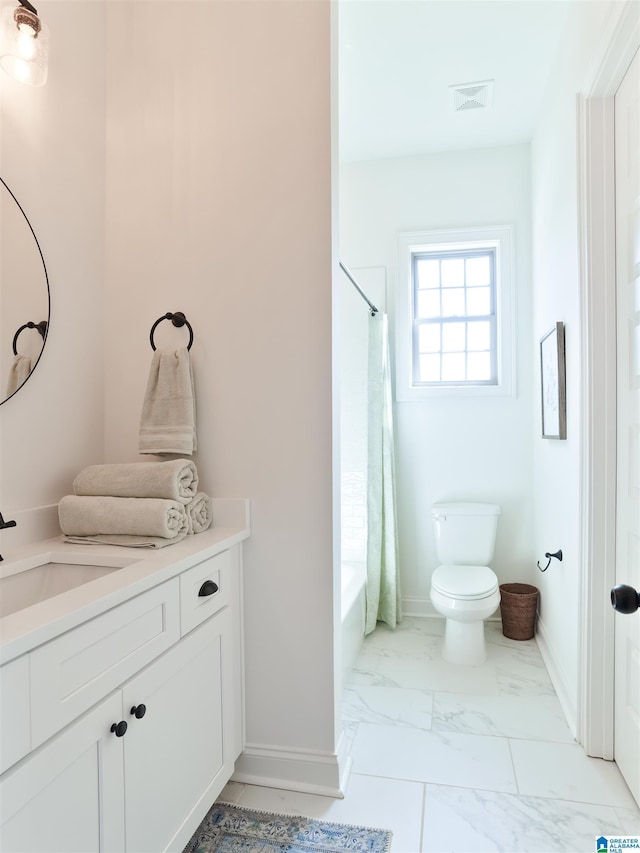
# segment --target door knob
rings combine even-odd
[[[141,704],[131,707],[130,711],[131,715],[135,715],[136,719],[141,719],[145,714],[147,709],[145,705],[141,703]]]
[[[611,602],[614,609],[618,612],[625,614],[629,614],[633,613],[640,608],[640,593],[630,586],[622,584],[618,585],[611,589]]]
[[[122,737],[126,732],[128,727],[126,721],[122,721],[118,723],[113,723],[110,730],[113,733],[115,733],[116,737]]]

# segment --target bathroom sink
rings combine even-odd
[[[98,557],[70,554],[55,554],[47,553],[4,567],[0,563],[0,618],[7,616],[126,567],[138,561],[127,558],[107,557]]]

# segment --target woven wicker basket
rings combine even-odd
[[[500,584],[501,602],[500,606],[502,621],[503,635],[513,640],[527,640],[533,638],[535,630],[535,622],[539,597],[539,591],[535,586],[521,583]]]

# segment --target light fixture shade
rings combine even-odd
[[[8,6],[4,9],[0,21],[0,67],[13,78],[19,82],[34,86],[43,86],[46,82],[48,70],[49,38],[48,27],[31,10],[19,5],[15,7]]]

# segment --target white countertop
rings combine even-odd
[[[179,574],[186,569],[239,543],[250,536],[248,501],[214,499],[214,523],[229,525],[212,527],[205,532],[188,536],[180,542],[159,549],[122,547],[109,545],[67,543],[61,536],[12,549],[5,547],[3,551],[4,561],[0,563],[0,577],[39,564],[44,554],[46,562],[64,562],[65,555],[73,555],[73,562],[81,562],[84,555],[88,564],[101,559],[112,559],[115,566],[131,560],[129,565],[58,595],[8,615],[0,620],[0,666],[68,630]]]

